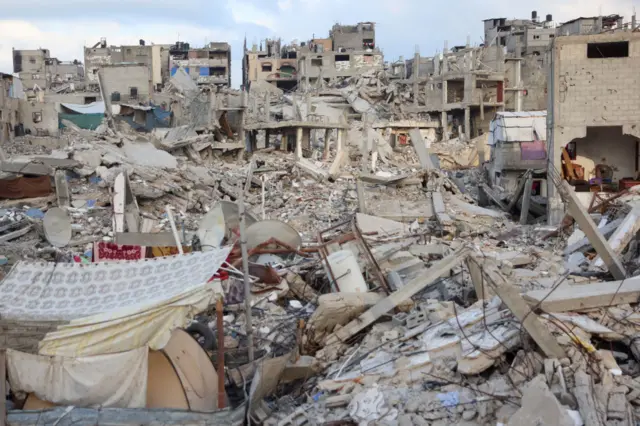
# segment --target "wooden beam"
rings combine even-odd
[[[542,301],[540,308],[547,312],[561,312],[612,306],[629,303],[636,303],[640,295],[640,277],[635,277],[620,281],[601,282],[592,284],[561,286],[549,294],[550,290],[537,290],[528,292],[523,295],[524,299],[531,305],[536,305]]]
[[[577,179],[574,169],[572,161],[565,147],[562,150],[562,158],[564,161],[565,166],[569,179],[569,180],[573,180]]]
[[[495,265],[490,262],[481,263],[482,259],[478,257],[474,258],[483,268],[485,281],[495,292],[516,317],[521,321],[523,326],[529,334],[542,350],[547,357],[559,359],[566,357],[565,351],[558,343],[550,332],[539,320],[536,314],[532,312],[530,308],[514,286],[507,282]]]
[[[324,346],[346,341],[376,321],[384,315],[431,284],[459,263],[463,262],[469,253],[469,249],[463,247],[433,265],[418,277],[412,280],[403,287],[382,300],[345,326],[329,336]]]

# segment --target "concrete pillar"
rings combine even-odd
[[[311,151],[311,129],[306,128],[302,128],[302,145],[304,150]]]
[[[330,145],[329,141],[331,132],[331,129],[325,129],[324,136],[324,147],[323,160],[328,160],[330,155]]]
[[[470,107],[466,107],[464,111],[465,115],[464,120],[465,118],[464,127],[464,131],[465,137],[467,141],[471,140],[471,118]]]
[[[288,151],[288,144],[290,136],[288,133],[283,133],[281,138],[280,149],[282,151]]]
[[[296,131],[296,158],[299,160],[303,158],[302,150],[303,136],[303,130],[300,126]]]
[[[523,96],[521,78],[521,70],[522,64],[521,60],[517,60],[515,64],[515,78],[516,98],[516,102],[515,111],[518,112],[522,111],[522,98]]]
[[[369,155],[369,129],[368,116],[365,112],[363,115],[363,132],[361,146],[361,153],[362,157],[361,162],[361,169],[364,173],[368,169]]]
[[[343,145],[346,141],[346,130],[344,129],[337,129],[337,136],[336,151],[340,153],[343,149]]]
[[[265,112],[264,119],[267,122],[271,121],[270,120],[270,92],[267,91],[265,94],[265,101],[264,114]]]
[[[446,111],[442,111],[441,114],[442,135],[442,141],[447,141],[449,140],[448,127],[448,116]]]
[[[247,145],[246,135],[245,130],[245,111],[244,109],[239,111],[240,116],[239,121],[240,121],[240,125],[238,133],[238,137],[240,141],[246,149]],[[239,151],[242,153],[243,149]],[[243,154],[238,154],[241,155]]]
[[[533,175],[530,173],[525,184],[523,194],[522,207],[520,217],[520,224],[525,226],[528,222],[529,210],[531,198],[531,194],[533,185]]]

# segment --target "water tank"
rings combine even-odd
[[[531,15],[531,19],[533,22],[537,22],[538,17],[537,12],[538,11],[532,11]]]
[[[141,46],[145,46],[145,40],[141,39],[139,41],[139,45]]]
[[[547,14],[546,17],[546,22],[552,22],[553,20],[553,18],[551,14]]]

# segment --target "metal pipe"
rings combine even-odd
[[[169,220],[173,235],[180,255],[183,255],[184,253],[178,232],[176,226],[171,210],[173,208],[169,205],[166,206],[166,211],[168,219]]]
[[[220,409],[225,408],[226,404],[225,384],[225,377],[224,368],[225,364],[224,359],[224,336],[223,313],[223,304],[222,297],[220,294],[216,303],[217,331],[217,365],[218,387],[218,404],[217,408]]]

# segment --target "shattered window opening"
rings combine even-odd
[[[587,58],[592,59],[614,58],[629,57],[629,41],[624,41],[622,42],[594,43],[589,43],[587,46]]]
[[[33,123],[40,123],[42,120],[42,112],[33,112],[32,115],[32,119]]]

